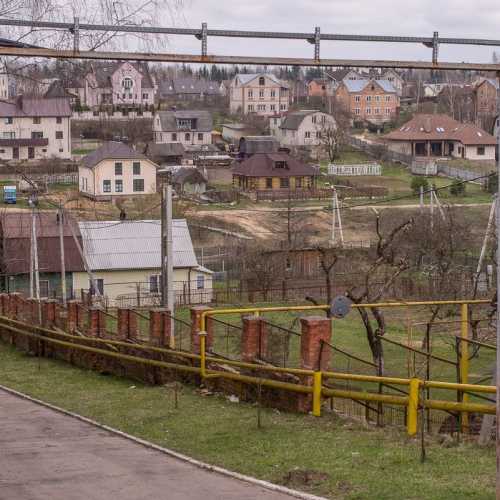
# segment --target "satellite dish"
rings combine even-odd
[[[331,315],[335,318],[341,319],[345,317],[350,312],[351,308],[352,301],[344,296],[338,296],[332,301],[330,305],[330,309]]]

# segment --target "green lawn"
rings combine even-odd
[[[12,347],[0,344],[0,381],[4,385],[75,412],[139,437],[205,461],[260,478],[337,499],[411,499],[442,500],[454,498],[487,499],[494,497],[495,465],[494,447],[480,448],[469,442],[441,444],[433,437],[427,439],[427,462],[420,463],[419,440],[407,438],[403,433],[390,428],[378,429],[347,421],[327,412],[320,418],[262,409],[262,429],[257,427],[257,409],[251,404],[235,403],[220,395],[202,396],[195,387],[182,386],[179,398],[179,407],[175,410],[173,388],[150,387],[128,380],[75,368],[58,361],[42,359],[39,366],[37,359],[15,351]],[[314,480],[305,482],[303,478],[307,470]]]

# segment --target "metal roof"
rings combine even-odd
[[[259,77],[267,77],[278,85],[285,88],[289,88],[288,84],[278,79],[274,74],[270,73],[260,73],[246,74],[240,73],[235,76],[235,79],[238,79],[242,85],[246,85],[255,79]]]
[[[31,98],[20,96],[14,101],[0,101],[0,117],[31,117],[35,116],[46,117],[71,116],[72,113],[69,98],[54,97],[40,98]]]
[[[92,270],[120,270],[157,269],[161,268],[161,222],[157,220],[144,220],[140,221],[85,221],[79,222],[79,228],[82,235],[84,253]],[[195,254],[186,219],[175,219],[173,223],[173,268],[199,267]]]
[[[368,84],[373,83],[378,84],[385,92],[392,93],[396,93],[396,90],[390,81],[386,80],[373,80],[365,79],[363,80],[344,80],[344,84],[349,92],[361,92]]]
[[[82,160],[85,167],[92,168],[98,165],[101,161],[109,159],[128,159],[147,160],[146,156],[136,151],[126,144],[116,141],[109,141],[102,144],[99,148],[85,156]]]
[[[180,110],[178,111],[158,111],[157,114],[160,119],[161,129],[163,131],[184,132],[182,131],[190,132],[190,130],[178,126],[178,120],[186,119],[195,121],[194,125],[197,132],[211,132],[213,127],[213,121],[211,113],[205,110]]]

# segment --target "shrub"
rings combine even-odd
[[[420,192],[420,188],[423,187],[424,191],[428,190],[429,189],[429,185],[428,181],[426,177],[416,176],[414,176],[411,181],[411,188],[414,194],[419,194]]]
[[[453,196],[463,196],[465,195],[466,187],[466,183],[459,179],[454,179],[449,189],[450,194]]]

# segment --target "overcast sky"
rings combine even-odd
[[[311,32],[319,25],[323,33],[368,34],[430,36],[437,30],[441,36],[500,39],[500,0],[492,0],[393,0],[184,0],[184,8],[176,23],[178,27],[200,27],[202,22],[207,22],[209,28]],[[313,46],[303,41],[263,40],[220,38],[208,38],[208,50],[209,54],[238,55],[260,55],[302,57],[313,57]],[[371,44],[355,42],[333,42],[323,41],[320,55],[325,58],[345,58],[410,59],[431,60],[431,50],[414,44],[400,45],[376,43]],[[448,46],[442,45],[440,49],[440,61],[460,61],[491,62],[492,47]],[[198,53],[200,49],[200,42],[192,37],[170,37],[170,50]]]

